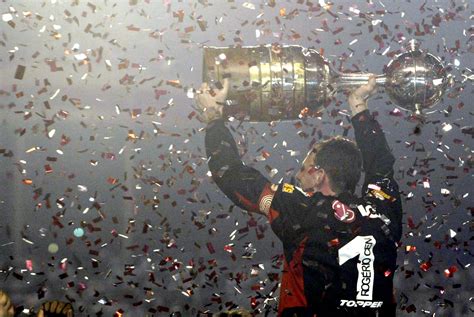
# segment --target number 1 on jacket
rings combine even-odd
[[[376,241],[374,237],[371,235],[369,236],[357,236],[338,250],[339,264],[341,266],[349,260],[358,256],[359,260],[357,264],[358,273],[357,286],[357,300],[372,300],[374,279],[374,261],[375,257],[373,251]]]

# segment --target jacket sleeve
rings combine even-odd
[[[398,184],[395,180],[393,167],[395,159],[390,150],[383,132],[377,121],[373,117],[368,110],[355,115],[352,119],[357,144],[360,149],[362,154],[365,179],[363,189],[364,198],[374,206],[378,213],[383,213],[390,220],[387,228],[394,240],[398,241],[401,237],[401,230],[402,208]]]
[[[253,168],[247,166],[242,162],[234,139],[225,124],[223,118],[210,122],[206,129],[205,144],[209,168],[213,179],[226,196],[235,204],[241,208],[251,212],[262,213],[268,215],[268,211],[270,207],[271,200],[265,199],[265,196],[272,195],[271,184],[260,172]]]

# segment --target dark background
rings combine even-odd
[[[69,300],[93,317],[99,311],[108,317],[121,308],[126,316],[162,315],[178,311],[189,317],[200,311],[216,312],[238,306],[274,316],[279,291],[276,276],[281,270],[281,246],[263,217],[252,217],[231,205],[210,179],[203,149],[203,125],[194,118],[193,100],[186,97],[186,88],[201,85],[203,45],[227,46],[278,43],[323,48],[325,57],[339,70],[383,72],[383,66],[412,38],[419,40],[422,48],[441,58],[455,81],[441,102],[427,111],[424,125],[410,119],[408,113],[392,114],[395,107],[382,91],[371,99],[370,106],[378,115],[396,159],[396,177],[403,191],[404,232],[395,279],[401,316],[459,316],[472,314],[472,200],[473,90],[472,1],[255,1],[206,1],[136,0],[96,1],[23,1],[1,1],[0,167],[0,288],[7,290],[17,305],[33,306],[40,298]],[[273,183],[294,175],[312,142],[345,132],[352,138],[345,95],[340,93],[321,118],[279,123],[231,123],[247,163],[267,174],[277,168]],[[60,246],[57,254],[47,251],[52,242]],[[84,237],[73,236],[75,228],[84,228]],[[272,154],[264,161],[257,160],[264,150]],[[25,67],[24,75],[14,77],[20,65]]]

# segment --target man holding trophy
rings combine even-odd
[[[396,248],[401,235],[402,208],[397,184],[393,178],[393,166],[394,160],[381,129],[367,108],[367,99],[375,89],[375,77],[371,76],[367,84],[361,86],[352,92],[348,98],[357,145],[347,139],[336,137],[317,144],[309,152],[296,176],[301,188],[287,183],[273,184],[255,169],[247,166],[241,161],[236,144],[223,119],[223,106],[229,90],[229,79],[224,78],[222,89],[210,89],[207,83],[203,84],[196,98],[198,106],[202,111],[202,119],[207,122],[205,142],[212,177],[221,190],[238,206],[249,211],[265,215],[269,220],[273,231],[283,243],[285,259],[280,291],[279,316],[394,316],[393,279],[396,263]],[[361,175],[362,165],[366,175],[361,198],[353,193]]]

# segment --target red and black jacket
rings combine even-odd
[[[379,310],[389,306],[393,298],[393,278],[396,262],[396,245],[401,236],[401,227],[402,208],[397,184],[393,177],[394,158],[389,149],[382,130],[369,112],[365,111],[353,117],[352,122],[354,127],[356,141],[362,153],[365,178],[362,197],[358,197],[346,192],[336,197],[321,194],[307,195],[292,184],[284,183],[274,186],[258,170],[247,166],[241,161],[235,141],[221,118],[208,124],[205,141],[210,170],[217,185],[236,205],[251,212],[265,213],[268,217],[273,231],[283,243],[285,261],[280,291],[279,316],[342,316]]]

